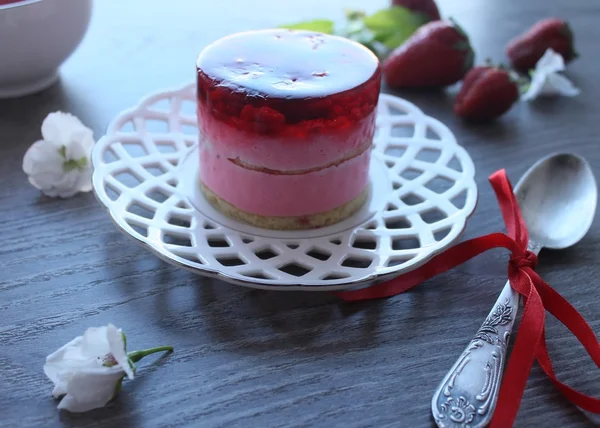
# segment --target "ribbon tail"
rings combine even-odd
[[[538,345],[536,356],[537,361],[542,369],[557,388],[567,399],[577,406],[592,413],[600,414],[600,399],[589,396],[574,389],[557,379],[552,365],[544,336]]]
[[[530,277],[524,271],[511,267],[509,273],[511,287],[524,297],[524,309],[514,346],[510,356],[502,383],[500,388],[497,406],[490,425],[491,428],[503,428],[512,426],[516,418],[526,384],[533,364],[538,343],[543,336],[545,318],[545,312],[542,301]]]
[[[500,233],[496,233],[472,239],[458,244],[433,258],[428,262],[414,270],[386,282],[362,289],[339,292],[335,295],[346,301],[354,301],[389,297],[406,291],[435,276],[451,269],[490,249],[502,247],[515,251],[517,244],[507,235]]]
[[[600,343],[596,335],[585,319],[581,315],[567,300],[545,282],[538,276],[539,280],[537,284],[537,288],[546,309],[560,321],[575,335],[591,357],[597,366],[600,368]]]
[[[568,328],[575,336],[584,347],[596,365],[600,368],[600,344],[595,334],[589,325],[574,307],[563,297],[532,271],[537,276],[536,281],[537,289],[542,299],[545,308]],[[600,399],[586,395],[572,388],[558,380],[555,373],[551,362],[544,335],[538,346],[536,357],[541,367],[550,379],[566,398],[581,408],[596,414],[600,414]]]

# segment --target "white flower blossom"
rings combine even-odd
[[[528,89],[522,96],[522,100],[527,101],[533,100],[539,96],[549,96],[553,95],[574,96],[579,94],[580,90],[574,86],[572,82],[564,76],[558,73],[565,70],[565,65],[563,57],[552,49],[548,49],[542,57],[537,63],[535,69],[531,74],[532,78]]]
[[[73,412],[83,412],[104,406],[118,395],[123,377],[133,379],[134,373],[125,348],[124,335],[113,324],[107,326],[87,329],[83,335],[77,337],[47,357],[44,372],[54,384],[53,396],[56,398],[64,396],[58,405],[58,409],[63,409]]]
[[[92,172],[90,157],[94,142],[92,130],[83,125],[78,118],[68,113],[55,112],[48,115],[44,120],[41,127],[42,139],[34,143],[27,151],[23,160],[23,170],[27,175],[31,184],[48,196],[66,198],[74,195],[79,192],[89,192],[92,188],[91,180]]]
[[[82,336],[77,337],[47,357],[43,368],[46,375],[54,384],[52,395],[56,398],[62,398],[58,405],[58,409],[62,409],[72,412],[84,412],[105,406],[120,393],[122,382],[125,376],[132,381],[136,368],[134,364],[146,356],[159,352],[173,352],[173,346],[161,346],[127,353],[125,336],[123,332],[111,324],[107,326],[87,329]]]

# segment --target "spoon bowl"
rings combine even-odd
[[[590,166],[584,158],[573,154],[557,153],[545,157],[532,166],[524,175],[515,187],[515,192],[523,217],[528,229],[530,240],[539,246],[552,249],[563,249],[571,246],[578,242],[588,231],[593,221],[597,203],[597,185]]]

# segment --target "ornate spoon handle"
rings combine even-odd
[[[507,282],[488,316],[474,337],[440,384],[432,399],[432,411],[436,424],[441,428],[457,427],[468,428],[478,428],[489,425],[497,400],[506,358],[507,346],[516,316],[520,297]],[[541,248],[530,242],[529,249],[537,254]]]

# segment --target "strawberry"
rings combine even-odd
[[[383,72],[386,83],[392,88],[413,87],[443,87],[458,82],[473,65],[474,54],[467,35],[454,21],[433,21],[422,26],[402,45],[394,50],[386,59],[383,64]]]
[[[429,18],[433,21],[441,19],[440,15],[439,10],[434,0],[392,0],[392,6],[400,6],[415,12],[421,13]]]
[[[527,31],[510,41],[506,49],[506,53],[515,69],[525,72],[533,68],[549,47],[556,52],[562,55],[566,63],[574,59],[578,56],[574,48],[574,36],[567,22],[557,18],[548,18],[538,22]]]
[[[248,104],[243,107],[240,114],[240,118],[248,123],[247,127],[254,131],[267,134],[271,133],[275,133],[281,130],[285,124],[285,116],[276,110],[267,106],[257,107]]]
[[[461,88],[456,98],[454,106],[454,110],[457,116],[474,121],[488,121],[496,118],[508,111],[511,107],[519,98],[519,91],[517,83],[512,79],[510,73],[504,69],[487,65],[474,67],[466,75]]]

